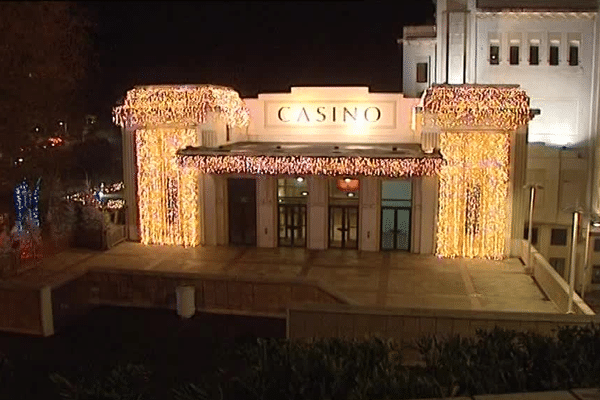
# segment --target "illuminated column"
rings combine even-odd
[[[527,134],[526,127],[521,127],[510,135],[511,142],[510,155],[510,171],[509,176],[512,182],[509,186],[508,202],[509,206],[507,218],[511,225],[508,226],[510,235],[507,235],[507,240],[510,240],[506,247],[510,250],[510,255],[517,257],[520,253],[519,248],[523,234],[528,207],[529,192],[524,188],[526,184],[527,166]]]
[[[421,194],[420,230],[420,243],[419,254],[431,254],[435,253],[436,234],[437,219],[438,199],[438,186],[439,184],[437,176],[424,176],[420,178]]]
[[[216,196],[217,243],[217,245],[229,245],[228,209],[229,201],[228,203],[227,180],[227,176],[223,175],[213,175],[214,185]]]
[[[127,239],[131,241],[140,241],[138,225],[137,183],[136,175],[137,173],[136,158],[135,129],[130,129],[122,128],[123,165],[124,193],[124,198],[126,205],[126,219]]]
[[[465,35],[467,15],[463,10],[455,12],[448,12],[447,15],[448,20],[447,24],[448,34],[448,47],[447,49],[448,53],[447,78],[447,82],[451,84],[462,84],[465,80]]]
[[[362,177],[360,181],[359,210],[359,236],[359,250],[368,251],[379,251],[380,216],[379,214],[380,194],[381,192],[379,179],[371,177]]]
[[[277,177],[268,175],[257,176],[257,247],[273,248],[277,246]]]
[[[228,245],[227,228],[227,211],[226,180],[223,176],[206,174],[199,177],[202,181],[201,188],[201,198],[202,204],[201,213],[201,217],[203,225],[201,228],[201,243],[208,246],[223,245]]]
[[[307,248],[312,249],[326,249],[328,246],[328,197],[329,193],[328,188],[328,177],[312,175],[307,180],[309,194],[308,198],[307,217],[308,227]]]
[[[436,49],[436,76],[433,83],[442,83],[447,82],[446,58],[447,52],[447,34],[448,30],[447,19],[447,0],[437,0],[435,17],[436,15],[436,30],[437,34],[436,41],[437,44]]]
[[[204,174],[199,178],[202,182],[201,186],[202,200],[201,202],[202,206],[201,212],[203,225],[201,230],[202,232],[202,237],[201,241],[202,245],[212,246],[217,245],[218,239],[217,208],[216,183],[213,175]]]

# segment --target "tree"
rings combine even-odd
[[[84,15],[81,7],[76,4],[65,2],[0,2],[0,152],[11,157],[16,156],[19,148],[30,143],[37,136],[49,136],[59,131],[58,121],[73,118],[77,112],[78,96],[81,92],[78,88],[79,83],[84,79],[89,68],[92,54],[91,33],[92,25]]]

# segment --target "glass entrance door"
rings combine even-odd
[[[410,251],[410,241],[411,209],[408,207],[382,207],[381,212],[381,250],[399,250]]]
[[[306,247],[307,227],[307,202],[309,194],[306,179],[302,176],[298,176],[294,178],[279,178],[277,191],[278,203],[278,245],[285,247]]]
[[[256,246],[256,184],[254,179],[238,178],[228,178],[229,240],[231,245],[237,245]]]
[[[395,250],[410,251],[411,221],[412,199],[412,182],[409,180],[386,180],[382,181],[381,194],[381,250]]]
[[[329,247],[333,248],[358,249],[358,206],[352,205],[333,205],[329,207]]]
[[[278,204],[279,236],[279,246],[290,247],[306,247],[306,204]]]

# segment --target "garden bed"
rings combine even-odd
[[[310,342],[284,340],[284,320],[200,314],[189,320],[181,320],[169,311],[127,309],[100,307],[52,338],[28,338],[0,334],[0,353],[6,354],[6,361],[0,364],[0,398],[39,399],[75,398],[80,399],[170,399],[178,400],[205,399],[241,400],[246,399],[397,399],[555,390],[600,386],[600,328],[595,326],[562,329],[552,338],[501,330],[480,333],[473,339],[456,337],[438,341],[427,337],[412,345],[375,339],[352,341],[329,339]],[[405,365],[403,356],[409,345],[423,357],[421,366]]]

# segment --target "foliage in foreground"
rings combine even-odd
[[[311,341],[261,340],[229,350],[222,359],[224,365],[208,376],[199,376],[197,380],[165,389],[172,400],[307,399],[392,399],[453,396],[566,389],[577,387],[600,387],[600,326],[561,328],[553,338],[501,329],[479,331],[475,338],[450,337],[443,340],[427,336],[410,345],[421,354],[423,362],[418,366],[403,365],[403,352],[406,348],[395,342],[374,338],[358,341],[335,339],[322,339]],[[107,374],[93,379],[69,379],[60,374],[51,375],[57,393],[64,399],[97,400],[142,400],[159,398],[155,389],[162,378],[153,375],[141,365],[117,366]],[[4,361],[0,366],[0,399],[3,390],[14,377]]]

